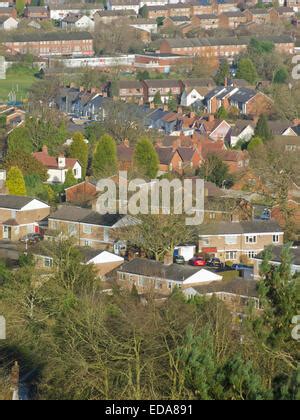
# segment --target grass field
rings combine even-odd
[[[15,65],[7,71],[5,80],[0,80],[0,102],[5,102],[10,101],[13,95],[9,95],[13,92],[15,93],[17,102],[18,101],[26,100],[30,88],[34,82],[39,80],[33,76],[38,70],[24,66],[20,65]]]

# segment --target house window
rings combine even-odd
[[[83,225],[83,233],[86,234],[91,234],[92,232],[92,226],[90,225]]]
[[[280,236],[278,235],[273,235],[273,243],[279,243],[280,241]]]
[[[203,246],[204,245],[206,246],[209,245],[209,238],[207,237],[201,237],[199,238]]]
[[[145,287],[147,283],[147,279],[144,277],[140,277],[138,281],[139,286],[144,287]]]
[[[257,242],[257,236],[253,235],[249,235],[251,236],[246,236],[246,243],[249,244],[256,244]]]
[[[217,219],[216,218],[216,213],[210,213],[209,218],[213,220]]]
[[[53,259],[48,257],[45,257],[44,260],[44,267],[49,268],[53,267]]]
[[[109,242],[110,238],[109,228],[104,228],[104,234],[103,232],[104,242]]]
[[[171,291],[173,287],[173,286],[172,282],[168,282],[168,287]]]
[[[237,236],[225,236],[225,244],[228,245],[236,244],[237,242]]]
[[[84,246],[89,247],[92,245],[92,241],[88,240],[85,240],[84,242]]]
[[[257,256],[257,252],[255,251],[248,251],[247,254],[247,256],[249,259],[253,259]]]
[[[68,232],[70,236],[74,236],[76,233],[76,224],[69,224],[68,227]]]
[[[237,251],[227,251],[225,257],[226,260],[229,261],[233,261],[237,259]]]

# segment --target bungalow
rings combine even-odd
[[[129,217],[118,214],[107,214],[103,215],[95,211],[89,209],[73,206],[64,205],[55,212],[50,215],[48,225],[47,238],[52,239],[66,237],[73,237],[78,246],[86,246],[97,249],[109,250],[113,250],[118,238],[118,229],[133,223]]]
[[[154,293],[165,296],[169,296],[176,287],[184,289],[198,285],[209,284],[222,281],[222,276],[207,270],[186,266],[180,266],[173,263],[173,257],[166,259],[164,263],[157,262],[152,260],[144,259],[135,259],[125,264],[119,269],[117,269],[117,282],[120,286],[130,290],[135,286],[139,293]]]
[[[276,221],[246,221],[244,222],[235,222],[231,223],[225,222],[207,224],[201,226],[201,234],[199,238],[199,249],[205,254],[208,248],[213,255],[223,261],[240,262],[242,258],[247,258],[251,261],[261,252],[267,247],[271,245],[283,245],[284,233]]]
[[[48,217],[50,213],[50,206],[40,200],[28,197],[9,195],[0,195],[0,225],[1,223],[0,236],[0,240],[17,241],[29,233],[38,233],[40,230],[40,223]]]
[[[117,91],[117,96],[121,99],[127,101],[127,100],[140,102],[139,101],[144,101],[145,91],[144,93],[145,86],[142,82],[138,81],[132,81],[128,80],[130,81],[119,81],[117,85],[118,93]]]
[[[292,259],[291,269],[293,274],[300,273],[300,247],[296,246],[290,248],[290,251]],[[270,264],[277,267],[282,263],[282,258],[283,246],[274,246],[271,251],[272,256],[271,257]],[[254,260],[254,278],[258,280],[261,278],[260,271],[260,267],[264,258],[264,251],[263,253],[258,254]]]
[[[47,168],[48,174],[48,178],[47,182],[52,183],[64,183],[65,181],[68,170],[72,171],[75,178],[78,180],[82,178],[82,167],[80,163],[77,159],[67,158],[63,155],[55,157],[49,155],[47,146],[43,146],[42,151],[33,153],[34,158],[40,162],[43,166]]]
[[[117,255],[108,251],[103,251],[86,247],[76,247],[82,256],[83,264],[88,265],[93,265],[96,273],[98,277],[105,278],[105,276],[122,265],[125,259]],[[37,244],[30,248],[29,254],[33,256],[36,264],[36,267],[46,272],[54,266],[56,262],[55,259],[55,249],[52,247],[57,246],[52,242],[44,241]]]

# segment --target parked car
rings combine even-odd
[[[241,270],[247,269],[251,269],[252,267],[239,263],[241,264],[236,263],[238,264],[233,264],[231,268],[234,270],[238,271]]]
[[[224,265],[219,258],[211,258],[211,259],[207,261],[207,265],[208,267],[219,268],[223,268]]]
[[[185,264],[185,260],[183,256],[176,255],[178,256],[174,256],[173,262],[176,264],[184,265]]]
[[[189,259],[189,264],[193,266],[199,267],[200,266],[206,266],[206,262],[204,258],[202,257],[195,257],[190,260]]]
[[[40,242],[42,239],[43,241],[43,236],[41,234],[37,233],[30,233],[21,238],[20,241],[23,243],[34,244]]]

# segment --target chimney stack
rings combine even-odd
[[[59,169],[61,169],[65,168],[66,164],[66,159],[64,155],[62,154],[60,154],[58,158],[58,165]]]
[[[215,120],[214,114],[209,114],[208,117],[208,122],[211,122]]]
[[[164,257],[164,265],[169,266],[173,264],[173,257],[170,253],[166,253]]]

